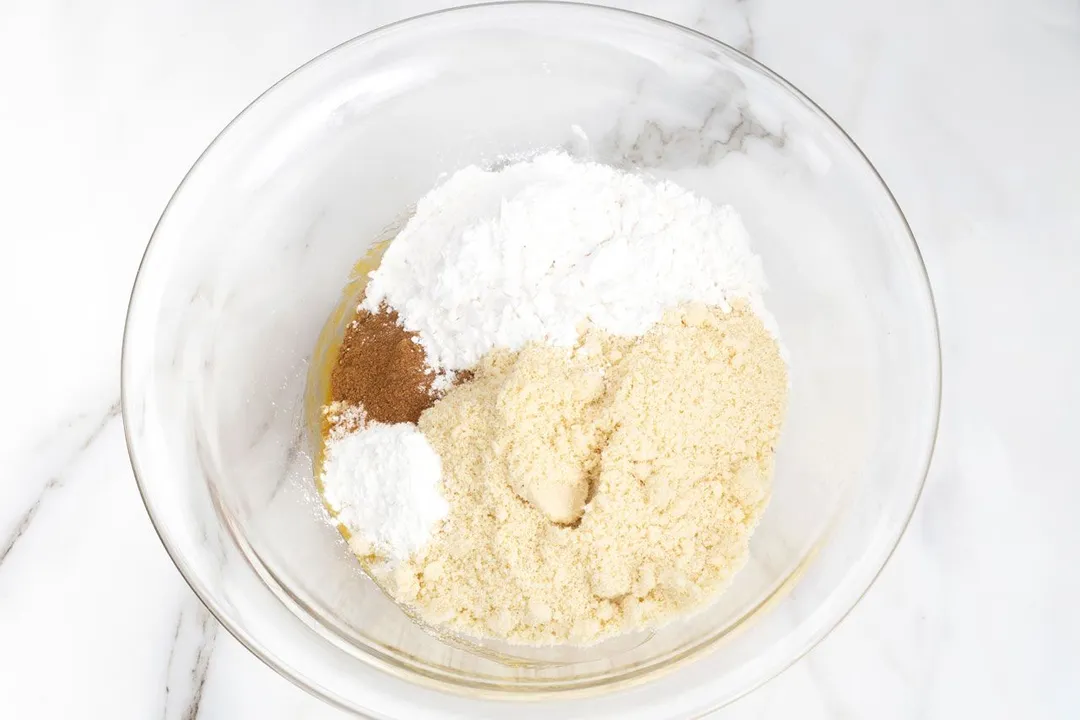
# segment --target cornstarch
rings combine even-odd
[[[324,498],[333,510],[336,518],[351,533],[350,546],[357,555],[376,555],[393,563],[405,560],[427,542],[435,525],[448,514],[448,505],[441,492],[441,460],[432,447],[413,423],[364,423],[353,415],[338,419],[354,426],[351,430],[333,432],[327,443],[322,479]]]

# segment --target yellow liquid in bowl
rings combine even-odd
[[[322,409],[331,402],[331,375],[334,368],[347,326],[353,319],[369,280],[369,274],[378,267],[392,237],[375,243],[354,266],[340,298],[328,317],[317,338],[309,368],[304,400],[304,416],[312,444],[315,449],[313,467],[316,487],[331,516],[336,516],[336,512],[326,503],[322,481],[323,464],[325,459],[325,444],[330,428]],[[351,535],[345,526],[338,523],[338,530],[348,542]]]

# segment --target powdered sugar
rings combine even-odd
[[[343,434],[332,434],[327,444],[322,480],[324,497],[336,514],[336,519],[349,530],[356,540],[366,543],[365,552],[373,552],[393,562],[403,561],[426,544],[437,523],[447,515],[449,507],[441,492],[441,460],[427,440],[415,425],[404,423],[394,424],[371,423]]]
[[[364,307],[374,312],[383,302],[396,309],[406,330],[417,332],[432,367],[443,372],[470,368],[495,347],[517,350],[532,340],[572,346],[586,321],[618,336],[640,335],[659,320],[666,309],[693,301],[726,308],[733,297],[745,297],[758,309],[765,282],[759,259],[750,251],[748,235],[737,214],[728,206],[719,207],[671,183],[655,181],[594,163],[576,161],[562,153],[550,152],[491,172],[473,166],[460,170],[418,202],[416,212],[387,251],[378,269],[371,274]]]

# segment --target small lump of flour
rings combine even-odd
[[[359,555],[376,555],[393,563],[402,562],[426,544],[436,526],[448,513],[449,507],[441,491],[441,462],[438,455],[416,426],[410,423],[358,423],[355,413],[342,412],[337,415],[355,426],[343,432],[332,432],[327,444],[322,481],[324,497],[334,513],[337,521],[349,531],[351,548]]]

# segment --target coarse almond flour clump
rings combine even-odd
[[[626,339],[591,328],[572,350],[531,343],[518,352],[496,351],[483,358],[472,381],[455,387],[420,417],[420,428],[440,457],[449,515],[428,544],[393,571],[389,590],[427,621],[469,635],[533,644],[594,642],[606,636],[654,625],[705,604],[724,588],[747,558],[749,538],[769,498],[774,447],[786,405],[787,372],[776,342],[745,304],[735,303],[731,311],[691,304],[673,310],[641,337]]]

